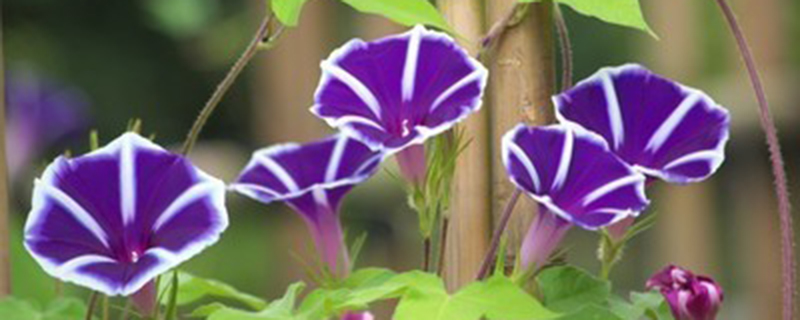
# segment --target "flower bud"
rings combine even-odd
[[[723,292],[721,287],[711,278],[704,276],[697,276],[689,271],[673,265],[672,264],[650,278],[646,285],[648,289],[658,289],[666,299],[676,320],[715,320],[720,306],[723,300]]]

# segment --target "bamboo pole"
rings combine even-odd
[[[10,262],[9,243],[9,224],[10,220],[9,207],[8,170],[6,160],[6,145],[5,140],[6,136],[5,115],[5,75],[3,53],[3,47],[4,39],[2,31],[2,18],[0,18],[0,134],[0,165],[0,298],[10,294],[11,290]]]
[[[309,110],[313,102],[313,95],[320,75],[319,62],[324,59],[330,46],[329,23],[333,18],[330,11],[332,5],[326,1],[311,1],[304,7],[298,26],[287,30],[276,46],[266,54],[266,58],[257,63],[255,77],[253,129],[259,143],[271,143],[287,141],[306,142],[321,138],[329,131],[324,123],[312,115]]]
[[[716,190],[713,177],[709,181],[683,186],[660,184],[656,190],[654,203],[658,205],[659,221],[654,230],[657,240],[656,250],[648,261],[655,264],[651,268],[657,268],[668,263],[676,263],[700,273],[709,274],[718,274],[715,254],[717,250],[716,239],[714,194]],[[652,13],[650,21],[657,30],[664,30],[660,42],[644,37],[643,44],[652,60],[652,65],[655,70],[681,82],[697,77],[702,52],[697,49],[699,19],[697,1],[687,0],[676,0],[668,2],[653,2],[650,7]],[[675,19],[675,17],[686,17],[683,19]]]
[[[491,133],[492,197],[492,214],[494,221],[498,220],[505,202],[513,192],[514,188],[508,179],[500,157],[500,143],[502,135],[522,120],[531,125],[540,125],[552,122],[553,114],[550,98],[554,91],[555,76],[554,71],[554,43],[550,2],[531,4],[526,15],[519,24],[508,29],[500,39],[490,57],[490,73],[488,101],[491,107],[486,109],[489,111]],[[536,208],[532,201],[526,197],[517,207],[518,212],[511,220],[508,232],[509,236],[508,249],[515,254],[518,250],[521,240],[528,228]],[[518,0],[487,0],[487,20],[490,24],[501,19]]]
[[[464,131],[464,139],[470,143],[458,159],[454,180],[447,244],[444,271],[444,277],[449,289],[454,290],[473,280],[488,247],[491,228],[490,222],[491,218],[490,183],[491,174],[489,137],[488,108],[484,108],[479,113],[471,115],[458,129]],[[484,33],[483,14],[484,5],[482,0],[439,0],[438,4],[447,21],[463,39],[459,42],[472,56],[476,56],[480,49],[480,40]]]

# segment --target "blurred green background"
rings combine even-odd
[[[780,277],[778,230],[766,151],[758,124],[754,100],[729,35],[712,1],[675,0],[671,1],[641,1],[647,17],[661,40],[655,40],[643,32],[608,25],[564,9],[574,45],[576,80],[587,76],[603,66],[637,62],[684,83],[701,88],[732,111],[733,125],[727,161],[716,176],[702,184],[685,187],[657,186],[652,194],[660,222],[655,229],[634,241],[613,277],[619,291],[642,289],[645,279],[665,264],[673,262],[716,277],[727,291],[723,319],[775,319],[779,313]],[[246,44],[266,10],[263,1],[173,0],[104,1],[4,0],[2,13],[6,70],[24,68],[82,93],[89,103],[87,118],[105,143],[123,131],[131,118],[142,118],[144,134],[155,133],[159,144],[178,148],[200,108]],[[260,53],[233,87],[207,125],[192,158],[202,168],[230,182],[254,149],[285,141],[308,141],[333,132],[307,112],[319,74],[318,62],[351,37],[373,38],[404,30],[382,18],[364,16],[332,0],[311,1],[303,13],[299,28],[287,30],[275,50]],[[199,275],[220,279],[248,292],[268,298],[279,296],[288,284],[303,278],[303,265],[290,252],[306,257],[310,243],[301,219],[279,204],[265,206],[232,194],[228,196],[232,224],[219,243],[185,264],[184,268]],[[800,148],[800,90],[796,90],[800,69],[800,18],[800,2],[788,0],[733,0],[759,62],[778,123],[794,194],[799,194],[798,163]],[[416,218],[406,204],[402,188],[384,173],[356,189],[347,199],[343,212],[349,239],[366,231],[369,236],[359,266],[374,265],[404,270],[418,266],[420,241],[416,228]],[[79,154],[88,148],[88,130],[62,140],[36,154],[13,180],[12,268],[15,294],[44,301],[55,294],[55,286],[21,247],[21,231],[34,178],[53,157],[67,149]],[[596,234],[575,229],[568,235],[569,261],[595,270]],[[84,293],[68,285],[68,290]]]

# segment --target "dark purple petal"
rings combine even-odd
[[[233,190],[259,201],[266,203],[288,200],[305,214],[313,215],[320,202],[324,202],[327,207],[337,210],[342,196],[355,185],[369,178],[377,169],[383,158],[383,154],[371,151],[367,146],[345,135],[336,135],[323,140],[303,145],[289,144],[275,146],[257,151],[238,178],[231,186]]]
[[[512,182],[525,191],[538,202],[560,217],[584,228],[592,230],[609,224],[629,216],[635,216],[648,205],[644,192],[645,177],[631,168],[611,153],[602,138],[595,134],[584,131],[576,131],[564,126],[555,125],[544,127],[529,127],[519,125],[504,135],[502,149],[503,162]]]
[[[136,291],[153,278],[187,260],[215,242],[228,223],[224,202],[225,187],[223,183],[192,166],[187,158],[168,152],[152,142],[133,133],[126,133],[106,146],[86,155],[70,159],[59,157],[47,168],[34,187],[33,206],[25,227],[25,246],[48,273],[62,280],[76,283],[110,295],[128,295]]]
[[[472,58],[447,35],[418,26],[406,33],[388,37],[371,42],[365,42],[359,39],[352,40],[332,53],[328,59],[321,63],[322,77],[315,96],[315,104],[311,111],[331,125],[369,145],[374,150],[382,150],[391,154],[413,144],[420,144],[428,138],[444,131],[480,108],[482,94],[487,80],[487,70],[478,62]]]
[[[621,158],[646,174],[676,183],[686,183],[703,180],[715,172],[724,160],[724,148],[728,139],[729,117],[727,110],[715,103],[710,97],[698,90],[686,87],[657,75],[638,65],[625,65],[620,67],[602,69],[568,91],[554,97],[558,120],[565,124],[576,125],[600,134]]]

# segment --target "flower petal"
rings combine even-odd
[[[71,159],[59,157],[46,170],[34,189],[33,206],[25,227],[25,244],[29,251],[48,273],[60,279],[83,285],[110,295],[130,295],[158,274],[176,266],[215,242],[228,223],[224,202],[225,187],[223,183],[192,166],[188,159],[165,150],[148,140],[133,133],[126,133],[106,146],[86,155]]]
[[[544,127],[529,127],[519,125],[504,135],[502,148],[504,164],[512,182],[525,191],[537,201],[562,218],[587,229],[593,229],[610,224],[628,216],[635,216],[648,205],[648,201],[644,194],[645,177],[621,161],[611,153],[603,139],[595,134],[584,131],[575,131],[567,127],[556,125]]]
[[[316,206],[323,204],[325,212],[337,208],[343,195],[355,185],[369,178],[377,169],[383,158],[381,153],[372,151],[365,145],[345,135],[336,135],[326,139],[304,145],[290,144],[276,146],[256,151],[236,182],[231,185],[231,189],[254,199],[265,203],[287,200],[302,212],[313,216],[317,210]]]
[[[703,180],[715,172],[724,160],[724,148],[728,139],[729,117],[727,110],[715,103],[710,97],[698,90],[686,87],[657,75],[638,65],[625,65],[620,67],[602,69],[573,88],[553,98],[559,121],[565,124],[578,126],[600,134],[620,157],[646,174],[676,183],[687,183]]]
[[[315,104],[311,111],[335,127],[367,144],[374,150],[380,149],[392,154],[411,144],[420,144],[429,137],[449,129],[456,123],[480,108],[482,94],[486,84],[487,72],[485,68],[462,49],[447,35],[417,26],[407,33],[388,37],[372,42],[365,42],[359,39],[352,40],[332,53],[328,59],[322,62],[322,79],[315,95]]]

